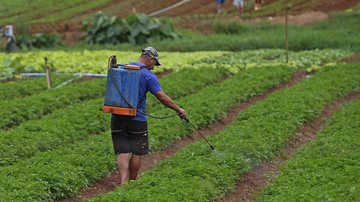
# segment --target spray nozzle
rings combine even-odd
[[[109,59],[110,61],[110,67],[113,68],[117,68],[117,60],[116,55],[112,55],[112,57],[111,55]]]
[[[195,132],[196,130],[198,134],[206,141],[209,146],[210,146],[211,150],[214,150],[215,148],[201,133],[198,129],[197,131],[197,127],[189,121],[189,119],[185,117],[186,118],[183,118],[187,123],[193,127],[194,130],[195,128]]]

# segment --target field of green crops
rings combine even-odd
[[[327,104],[352,92],[360,92],[360,64],[342,64],[340,60],[351,55],[351,51],[330,49],[289,52],[289,63],[285,64],[284,50],[275,49],[260,49],[240,52],[211,51],[195,52],[160,52],[160,58],[163,66],[155,69],[155,73],[163,73],[160,82],[164,90],[181,106],[187,110],[190,119],[199,129],[217,121],[228,114],[232,107],[257,95],[262,95],[277,86],[289,82],[294,74],[306,71],[308,75],[293,86],[282,89],[269,95],[266,99],[256,102],[238,114],[233,122],[227,124],[223,130],[209,137],[209,141],[216,147],[213,152],[203,140],[186,146],[174,155],[162,161],[152,169],[144,172],[139,179],[115,190],[95,197],[90,201],[142,201],[144,197],[151,201],[207,201],[220,200],[225,194],[230,193],[245,174],[263,162],[276,156],[286,143],[294,137],[298,128],[317,117]],[[99,51],[84,50],[80,51],[43,51],[8,54],[0,54],[0,73],[2,77],[0,84],[0,201],[52,201],[77,196],[81,190],[92,185],[117,170],[110,135],[110,116],[99,111],[102,105],[105,88],[105,78],[79,79],[72,73],[106,73],[107,60],[110,55],[117,55],[119,64],[137,60],[139,53],[103,50]],[[359,145],[357,139],[359,128],[359,101],[357,100],[343,108],[330,120],[312,143],[304,147],[281,171],[277,181],[258,194],[257,201],[290,201],[296,198],[307,201],[359,201]],[[195,130],[176,118],[157,120],[149,118],[149,139],[151,154],[163,150],[180,138],[190,135]],[[44,71],[44,57],[48,57],[53,73],[53,79],[55,86],[71,79],[75,80],[59,88],[47,89],[45,77],[23,78],[19,73]],[[151,113],[162,115],[172,113],[149,94],[146,108]]]
[[[52,71],[64,73],[106,73],[108,58],[112,55],[117,55],[118,63],[126,63],[130,61],[136,61],[141,53],[125,51],[111,51],[107,50],[99,51],[81,50],[83,51],[35,51],[23,53],[14,53],[10,54],[0,53],[0,81],[12,78],[22,72],[44,72],[44,68],[45,62],[44,58],[47,57]],[[162,66],[153,70],[158,73],[170,69],[177,71],[182,68],[198,68],[205,65],[213,67],[222,66],[236,72],[238,69],[242,69],[250,67],[283,64],[285,61],[284,51],[277,49],[262,49],[258,50],[252,50],[234,53],[232,52],[219,51],[185,52],[161,52],[161,58]],[[319,66],[334,63],[339,59],[345,57],[350,56],[353,52],[342,50],[338,50],[326,49],[324,50],[319,50],[292,52],[289,53],[289,65],[298,68],[306,69],[310,70],[319,68]]]
[[[41,23],[56,22],[60,20],[68,19],[72,17],[77,14],[84,12],[90,9],[105,5],[111,1],[109,0],[88,1],[80,0],[65,1],[53,0],[31,0],[27,1],[17,0],[2,0],[1,4],[0,13],[0,21],[2,24],[9,23],[15,23],[21,21],[25,21],[29,23]]]
[[[121,201],[125,202],[156,201],[192,201],[196,202],[225,201],[227,196],[235,195],[236,202],[245,199],[235,192],[253,172],[270,162],[276,164],[276,159],[284,157],[284,163],[279,165],[271,176],[266,176],[268,183],[256,188],[251,181],[248,201],[360,201],[360,95],[359,30],[360,4],[338,0],[332,2],[348,4],[354,6],[335,13],[329,13],[328,20],[304,26],[290,24],[288,62],[284,49],[284,26],[279,24],[245,22],[247,18],[275,13],[282,14],[285,0],[279,0],[266,3],[262,10],[251,12],[253,4],[248,2],[244,9],[248,12],[240,18],[234,18],[235,8],[226,14],[191,15],[174,19],[177,23],[194,22],[195,29],[201,29],[205,17],[213,32],[208,35],[191,30],[181,30],[177,39],[165,39],[153,36],[147,28],[156,26],[146,22],[134,25],[137,29],[128,30],[132,37],[140,33],[143,40],[127,43],[112,43],[96,44],[101,38],[116,39],[114,33],[122,31],[112,23],[120,19],[100,20],[95,22],[94,30],[86,32],[98,37],[91,45],[79,40],[73,45],[57,44],[53,46],[23,46],[19,52],[5,53],[5,45],[0,40],[0,202],[79,201]],[[110,126],[111,115],[100,111],[104,101],[109,56],[116,55],[119,64],[137,61],[140,55],[140,50],[147,45],[157,48],[162,66],[156,66],[153,71],[158,77],[163,90],[180,106],[186,110],[193,127],[177,117],[158,120],[148,117],[150,158],[159,159],[150,162],[143,161],[144,166],[137,180],[118,186],[111,177],[118,176],[116,157],[113,150]],[[73,23],[87,19],[94,10],[101,8],[112,15],[125,16],[132,12],[135,1],[86,0],[60,1],[28,0],[5,0],[0,3],[0,24],[13,23],[15,27],[22,23],[36,24],[60,22],[66,20]],[[165,115],[175,113],[159,102],[156,98],[148,92],[145,111],[155,115]],[[150,13],[176,1],[149,1],[138,2],[138,7]],[[301,134],[312,140],[297,147],[289,156],[285,151]],[[320,1],[288,0],[298,9],[308,6],[313,2],[313,9]],[[311,134],[301,132],[306,126],[317,123],[324,113],[326,118],[318,128],[311,128]],[[45,57],[51,70],[52,88],[48,88],[45,72]],[[211,149],[206,141],[195,134],[202,130],[215,149]],[[206,12],[216,8],[214,3],[197,10]],[[48,45],[44,38],[33,37],[33,42]]]
[[[261,196],[260,201],[286,201],[295,198],[305,201],[315,200],[322,201],[357,201],[360,199],[359,188],[360,184],[359,171],[360,166],[359,159],[360,149],[360,144],[358,140],[360,128],[360,101],[356,100],[345,106],[327,123],[325,128],[319,133],[316,140],[304,148],[292,159],[288,162],[286,166],[282,169],[281,174],[273,185],[269,186]]]

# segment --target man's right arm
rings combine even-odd
[[[179,107],[166,93],[162,91],[160,91],[154,94],[157,98],[158,98],[160,102],[169,108],[174,110],[179,114],[180,118],[186,118],[187,114],[185,110]]]

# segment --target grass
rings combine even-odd
[[[0,24],[12,24],[20,21],[28,23],[43,23],[56,22],[62,20],[64,20],[93,8],[100,7],[98,6],[104,5],[110,2],[110,0],[100,0],[96,1],[76,0],[69,1],[51,0],[31,0],[25,2],[20,0],[2,0],[2,6],[0,9]]]
[[[215,22],[215,29],[216,33],[208,36],[187,31],[180,31],[181,38],[176,40],[149,40],[148,44],[136,45],[127,43],[115,45],[110,44],[106,45],[88,45],[83,42],[71,47],[56,47],[55,49],[71,50],[78,49],[114,49],[133,50],[137,51],[146,46],[153,46],[162,51],[209,51],[213,50],[232,51],[239,51],[264,48],[271,48],[284,49],[284,25],[266,23],[248,24],[237,22],[225,22]],[[326,48],[348,50],[358,52],[360,51],[360,36],[357,30],[360,30],[360,24],[358,21],[360,14],[358,7],[345,12],[333,13],[330,20],[317,23],[309,26],[289,25],[289,49],[293,51],[319,49],[328,49]]]

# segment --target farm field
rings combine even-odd
[[[44,57],[47,57],[52,71],[60,73],[106,73],[107,69],[107,59],[112,55],[117,55],[118,63],[126,63],[130,61],[136,61],[140,53],[125,51],[94,51],[85,50],[81,51],[40,51],[24,53],[0,54],[0,58],[3,62],[0,66],[0,79],[6,80],[15,76],[21,72],[44,72]],[[172,70],[176,71],[183,68],[199,68],[205,65],[209,65],[215,67],[221,63],[221,66],[236,72],[240,68],[244,68],[262,65],[269,65],[280,64],[285,61],[284,51],[279,49],[262,49],[260,50],[252,50],[235,53],[234,52],[218,51],[182,52],[164,52],[162,55],[162,61],[164,65],[160,68],[156,68],[154,72],[159,73],[168,70]],[[340,50],[326,49],[324,50],[313,50],[307,51],[289,52],[290,59],[289,64],[295,67],[304,69],[323,65],[336,62],[337,59],[343,58],[351,56],[352,51]]]
[[[69,20],[73,22],[78,22],[99,11],[113,15],[117,15],[122,17],[126,17],[132,13],[134,8],[138,12],[150,14],[162,9],[162,8],[170,6],[178,2],[174,0],[150,0],[146,1],[142,0],[135,1],[117,0],[119,1],[103,0],[94,2],[90,2],[81,0],[69,1],[63,1],[60,5],[58,0],[45,1],[41,0],[30,1],[25,3],[21,1],[17,1],[3,0],[0,17],[0,22],[5,23],[13,23],[19,19],[34,24],[54,23]],[[196,0],[191,3],[188,2],[178,8],[159,14],[159,16],[183,17],[186,16],[206,15],[213,18],[216,10],[216,4],[210,0]],[[330,4],[324,6],[324,0],[312,0],[308,1],[300,0],[289,0],[291,9],[295,13],[305,9],[328,12],[330,10],[342,10],[350,7],[356,5],[357,1],[352,0],[347,2],[343,0],[335,0]],[[263,9],[256,11],[253,10],[254,3],[250,1],[245,4],[246,17],[253,17],[260,16],[275,15],[284,11],[284,0],[278,1],[268,1],[264,2]],[[234,15],[236,11],[232,6],[230,1],[223,6],[227,9],[227,15]],[[147,2],[153,5],[147,7]],[[39,10],[38,6],[39,4],[43,6]],[[54,3],[59,6],[53,7]]]
[[[359,88],[360,80],[355,76],[351,78],[354,74],[359,75],[359,68],[355,66],[340,66],[336,68],[328,68],[315,74],[312,78],[282,92],[275,93],[266,100],[254,105],[240,114],[236,121],[220,133],[208,139],[219,149],[213,151],[202,141],[187,147],[173,157],[164,161],[157,167],[143,175],[140,180],[128,184],[112,193],[101,196],[93,201],[139,200],[143,197],[137,194],[140,190],[149,197],[156,200],[193,201],[206,201],[221,197],[224,192],[231,189],[235,181],[243,174],[258,163],[275,155],[276,151],[290,139],[298,126],[317,115],[325,103],[337,97],[355,90]],[[341,75],[347,77],[347,81],[340,79]],[[332,83],[337,85],[328,85]]]
[[[29,1],[3,0],[0,10],[0,202],[45,202],[182,201],[207,202],[254,201],[360,201],[359,175],[360,87],[360,37],[359,32],[360,0],[335,0],[331,2],[323,0],[274,0],[264,1],[259,8],[253,1],[246,1],[241,13],[229,0],[221,7],[211,0],[178,1],[172,0],[147,1],[119,0],[84,1],[33,0]],[[111,57],[115,54],[119,65],[139,61],[157,77],[162,89],[172,100],[158,98],[150,93],[146,95],[147,128],[141,131],[148,137],[149,154],[143,156],[138,176],[122,185],[123,171],[114,150],[112,134],[111,126],[114,122],[110,113],[103,113],[104,97],[110,95],[107,86]],[[154,90],[150,83],[157,79],[129,66],[117,76],[121,89],[131,92],[137,90],[126,75],[139,76],[139,89]],[[50,68],[52,84],[50,88],[45,71]],[[155,17],[146,15],[161,10],[166,9]],[[182,109],[186,110],[186,119],[180,119]],[[176,8],[167,7],[179,2]],[[289,24],[284,25],[285,15]],[[122,97],[132,96],[127,92]],[[156,49],[143,49],[150,46]]]
[[[360,166],[357,159],[359,159],[359,143],[356,139],[360,128],[359,123],[359,115],[360,103],[358,99],[341,108],[331,119],[317,136],[317,139],[298,152],[295,157],[288,162],[286,166],[282,169],[281,174],[273,185],[269,186],[259,198],[259,201],[273,201],[288,200],[292,198],[297,197],[302,200],[309,200],[313,199],[322,200],[347,201],[356,201],[360,197],[357,191],[359,188],[359,181],[357,171]]]
[[[260,94],[280,83],[286,82],[294,72],[301,71],[310,73],[320,71],[294,88],[292,95],[285,95],[292,92],[292,88],[275,94],[264,101],[251,107],[240,114],[237,120],[222,132],[208,139],[216,146],[225,144],[226,140],[220,134],[232,134],[232,127],[244,126],[244,131],[252,130],[253,139],[258,137],[254,134],[259,133],[260,137],[263,132],[257,132],[251,124],[260,124],[262,120],[255,119],[253,123],[247,117],[259,117],[255,113],[268,114],[262,118],[270,117],[276,126],[275,111],[281,119],[288,119],[284,136],[272,137],[278,140],[265,147],[256,149],[244,142],[247,136],[241,137],[239,142],[228,142],[235,145],[225,147],[230,149],[241,143],[238,160],[229,160],[236,165],[229,164],[228,176],[216,176],[207,183],[206,192],[199,194],[205,198],[187,199],[180,193],[174,196],[179,196],[178,200],[208,200],[221,197],[242,174],[258,163],[273,156],[278,148],[291,136],[293,130],[305,121],[315,117],[323,104],[360,87],[357,78],[359,67],[355,65],[343,65],[335,63],[341,58],[349,56],[351,52],[330,50],[295,52],[291,55],[293,59],[288,65],[281,65],[281,50],[260,50],[241,53],[221,52],[207,54],[203,51],[202,56],[176,68],[169,75],[165,75],[160,81],[175,100],[189,110],[190,118],[200,129],[224,116],[230,107],[255,95]],[[46,112],[35,117],[33,112],[42,112],[34,109],[29,112],[29,118],[23,119],[14,126],[0,133],[2,155],[0,179],[5,185],[1,192],[4,199],[13,200],[51,200],[74,196],[81,190],[114,171],[115,165],[109,140],[109,116],[93,111],[101,105],[105,79],[96,79],[77,83],[73,83],[59,89],[45,90],[16,100],[10,109],[15,109],[15,103],[21,100],[25,105],[33,100],[43,108],[42,100],[49,102],[49,97],[57,97],[56,102],[65,109],[61,109],[52,104],[46,108]],[[213,158],[214,162],[224,162],[232,152],[218,150],[213,153],[200,141],[174,156],[173,159],[184,158],[191,152],[188,160],[167,160],[144,174],[138,182],[129,184],[131,190],[144,189],[134,184],[143,182],[148,186],[146,175],[165,175],[163,169],[176,164],[179,171],[187,167],[200,170],[194,173],[193,177],[201,179],[208,179],[202,175],[212,175],[209,165],[204,165],[205,171],[196,159]],[[152,152],[160,151],[180,137],[188,135],[193,130],[176,119],[158,121],[150,119],[149,124],[152,134],[149,139]],[[157,114],[172,113],[168,110],[159,108],[151,96],[148,105],[149,109]],[[71,98],[71,104],[57,99],[63,96],[67,98],[78,95],[82,95],[79,105]],[[285,118],[287,109],[296,111],[300,114],[291,122],[291,118]],[[311,108],[305,109],[303,104],[291,106],[292,100],[303,100]],[[83,89],[98,93],[86,98]],[[324,90],[322,100],[310,94],[320,93],[319,90]],[[24,186],[29,188],[16,194],[12,191]],[[26,137],[26,146],[15,144]],[[281,128],[275,130],[274,125],[270,124],[273,129],[262,128],[267,131],[281,131]],[[259,145],[263,145],[262,141],[272,140],[270,135],[268,139],[257,139]],[[186,185],[185,176],[179,175],[179,180]],[[275,106],[288,106],[282,111],[278,111]],[[236,121],[250,121],[250,127]],[[309,95],[303,95],[295,92],[303,92],[305,88]],[[229,184],[228,188],[219,189],[224,183]],[[126,185],[122,190],[131,194]],[[267,112],[269,104],[274,112]],[[5,82],[0,85],[8,85],[12,82]],[[182,162],[190,163],[181,167]],[[184,85],[174,85],[181,81]],[[300,109],[304,110],[304,116],[300,113]],[[164,179],[163,183],[172,184]],[[152,197],[169,197],[170,196],[150,196]],[[89,150],[93,151],[91,155],[87,154]],[[27,183],[36,183],[29,187]],[[15,176],[10,181],[8,176]],[[239,169],[244,171],[235,174]],[[283,100],[283,104],[275,99]],[[282,99],[287,96],[290,100]],[[50,110],[50,106],[57,110]],[[30,177],[27,173],[34,173]],[[217,183],[211,185],[210,181]],[[100,54],[95,50],[95,55]],[[17,120],[12,116],[12,121]],[[191,177],[189,183],[193,183]]]

